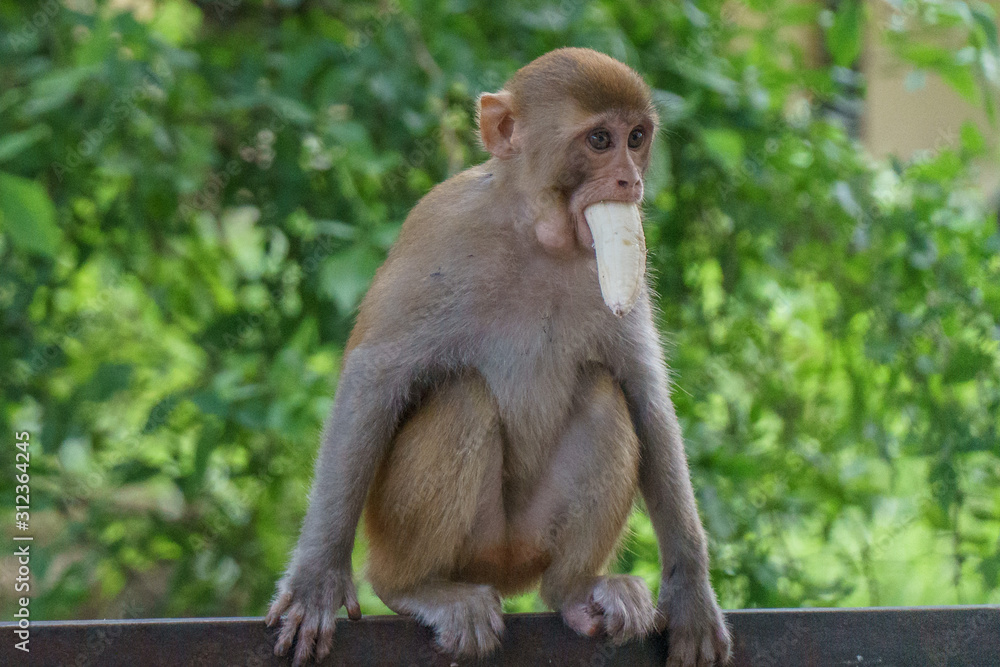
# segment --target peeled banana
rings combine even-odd
[[[617,317],[624,317],[636,303],[642,287],[645,268],[646,248],[638,205],[620,202],[601,202],[585,208],[584,215],[594,240],[599,280],[603,300]]]

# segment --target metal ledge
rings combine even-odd
[[[1000,606],[906,608],[750,610],[726,612],[734,634],[737,667],[869,667],[1000,667]],[[30,654],[15,649],[14,623],[1,623],[0,665],[128,666],[252,667],[290,664],[290,660],[272,655],[275,630],[267,629],[260,618],[177,619],[31,622]],[[518,666],[569,665],[583,667],[663,667],[668,643],[663,636],[619,646],[574,635],[555,614],[512,614],[507,616],[502,649],[485,661],[456,661],[434,651],[431,632],[409,619],[392,616],[369,616],[357,622],[338,620],[334,652],[322,665],[383,666],[465,665]]]

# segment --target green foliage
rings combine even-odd
[[[51,257],[55,252],[59,243],[60,231],[55,222],[56,211],[45,189],[40,183],[9,174],[0,173],[0,223],[4,232],[11,240],[15,248],[26,252],[40,254]]]
[[[762,0],[748,3],[516,2],[157,0],[114,3],[135,11],[118,13],[105,3],[0,2],[0,421],[4,433],[31,431],[31,524],[35,539],[33,610],[37,618],[261,613],[298,532],[316,446],[356,305],[410,208],[434,183],[483,158],[474,133],[475,95],[498,88],[516,67],[559,45],[591,46],[633,64],[656,89],[665,123],[648,183],[647,240],[700,506],[712,542],[714,582],[729,607],[1000,602],[1000,234],[969,179],[969,165],[988,145],[972,125],[962,130],[960,143],[906,163],[873,161],[823,109],[843,91],[839,69],[859,57],[867,3],[846,2],[832,15],[809,3]],[[995,19],[981,6],[962,2],[898,2],[892,6],[905,21],[878,30],[911,64],[935,71],[989,108],[997,51]],[[657,552],[648,521],[637,511],[618,567],[657,580]],[[811,69],[788,33],[792,26],[820,27],[835,65]],[[935,28],[959,32],[969,51],[942,51],[931,38]],[[538,607],[530,594],[511,603],[511,610]],[[365,611],[383,609],[365,588]],[[0,487],[12,499],[12,474],[4,474]]]
[[[841,67],[850,67],[861,53],[863,44],[864,14],[864,6],[860,0],[846,0],[839,4],[836,12],[826,32],[826,44],[835,64]]]

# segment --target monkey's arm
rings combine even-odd
[[[295,664],[308,661],[316,642],[316,657],[322,660],[332,647],[335,613],[345,605],[351,618],[360,618],[360,612],[351,575],[351,556],[357,524],[378,463],[386,452],[416,376],[423,368],[402,343],[384,343],[372,346],[360,345],[349,352],[341,372],[333,408],[324,428],[308,509],[298,543],[287,571],[278,585],[278,592],[266,619],[269,625],[277,622],[283,613],[288,612],[274,651],[283,656],[298,633]]]
[[[648,295],[644,294],[635,309],[633,322],[618,371],[640,443],[640,488],[660,547],[662,575],[658,606],[662,615],[661,624],[670,628],[670,664],[688,664],[689,656],[698,655],[707,660],[724,662],[729,659],[731,641],[708,577],[708,554],[705,534],[698,515],[680,428],[669,392],[669,379],[658,334],[653,323]]]

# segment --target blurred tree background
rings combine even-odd
[[[996,217],[973,182],[972,161],[993,156],[990,138],[966,124],[957,143],[907,161],[875,159],[851,135],[838,109],[865,92],[852,70],[871,24],[870,4],[767,0],[646,3],[632,0],[485,3],[468,0],[41,0],[0,0],[0,419],[7,458],[0,489],[12,514],[14,432],[31,432],[32,619],[261,614],[298,533],[322,421],[330,407],[343,348],[359,300],[412,205],[438,181],[485,158],[474,133],[475,96],[498,88],[517,67],[556,46],[590,46],[629,62],[655,87],[664,122],[647,188],[647,244],[700,506],[712,544],[714,582],[725,607],[1000,603],[1000,238]],[[975,2],[895,0],[888,7],[907,20],[878,28],[878,36],[916,70],[935,72],[992,115],[999,56],[995,15]],[[616,568],[657,580],[657,555],[650,525],[638,509]],[[826,56],[813,62],[792,34],[815,30]],[[510,601],[511,611],[541,608],[534,594]],[[13,590],[10,556],[0,562],[2,590]],[[365,586],[364,611],[385,610]]]

